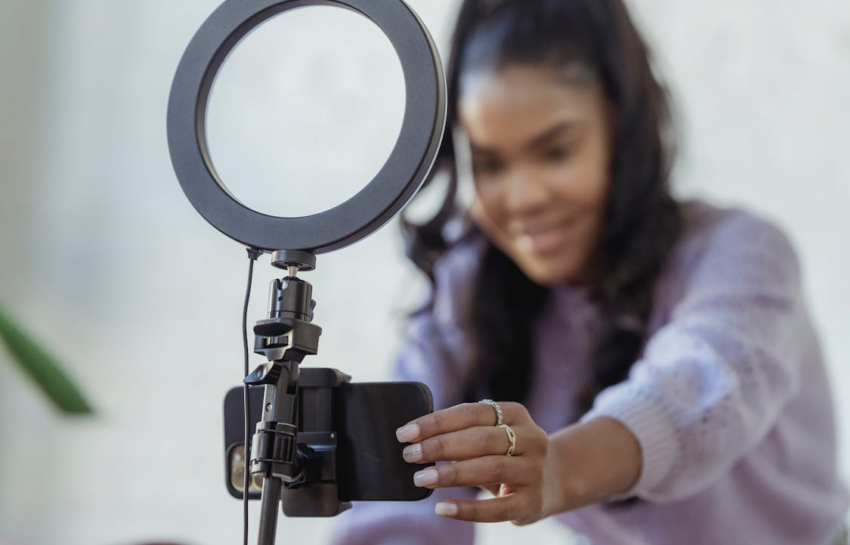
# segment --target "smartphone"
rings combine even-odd
[[[403,445],[396,440],[395,430],[408,422],[433,411],[432,394],[426,385],[414,382],[350,383],[347,376],[335,369],[301,369],[297,399],[297,423],[299,436],[317,432],[332,432],[336,448],[333,462],[337,500],[344,503],[355,501],[416,501],[428,497],[433,491],[413,486],[413,474],[428,466],[404,462]],[[235,387],[226,394],[224,406],[224,424],[226,483],[229,493],[241,500],[245,467],[243,387]],[[308,482],[299,489],[284,491],[283,505],[301,506],[299,516],[328,516],[310,514],[309,502],[287,501],[287,495],[309,494],[311,487],[326,487],[328,483],[312,483]],[[249,387],[249,398],[252,436],[263,409],[263,387]],[[253,480],[249,490],[249,499],[260,499],[261,482]]]

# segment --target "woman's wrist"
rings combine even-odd
[[[602,501],[614,496],[625,494],[632,489],[640,477],[642,466],[641,449],[636,437],[621,423],[613,419],[601,417],[572,425],[549,436],[549,446],[547,460],[548,472],[551,476],[546,502],[547,515],[553,515]]]

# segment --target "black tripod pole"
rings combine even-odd
[[[274,545],[283,487],[298,484],[304,480],[305,468],[298,458],[298,444],[297,401],[300,363],[305,356],[317,354],[321,328],[311,323],[313,315],[312,285],[296,277],[300,270],[312,270],[315,266],[315,255],[298,251],[281,251],[273,253],[272,264],[289,272],[285,278],[273,281],[270,289],[268,318],[257,322],[254,327],[255,339],[255,352],[266,356],[268,361],[244,379],[248,385],[264,385],[263,415],[252,441],[251,452],[251,470],[253,475],[263,477],[260,523],[258,545]]]
[[[295,406],[297,385],[293,379],[298,373],[298,362],[293,361],[280,364],[280,373],[275,385],[265,385],[263,420],[258,426],[258,430],[273,430],[273,435],[265,434],[272,441],[269,461],[264,464],[263,472],[265,477],[263,482],[258,543],[262,545],[274,545],[283,483],[292,482],[297,476],[298,470],[295,466],[296,431],[295,426]]]
[[[271,478],[266,478],[263,483],[262,492],[261,512],[259,526],[258,543],[261,545],[272,545],[275,543],[277,524],[281,494],[282,483],[279,479]]]

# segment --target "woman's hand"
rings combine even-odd
[[[630,490],[638,479],[641,469],[641,451],[638,442],[629,430],[615,419],[599,418],[570,426],[550,436],[533,421],[525,407],[519,403],[500,403],[504,423],[515,432],[515,450],[512,456],[507,455],[511,442],[505,429],[496,426],[496,413],[493,407],[480,403],[462,404],[418,418],[397,430],[398,441],[411,444],[404,448],[404,459],[411,463],[455,462],[430,467],[415,474],[414,481],[417,486],[431,488],[479,486],[492,492],[497,498],[482,500],[453,500],[436,504],[435,513],[460,520],[483,522],[509,521],[519,525],[530,524],[548,516],[594,503]]]
[[[503,414],[503,422],[514,431],[516,448],[512,456],[506,456],[512,443],[505,429],[496,426],[496,413],[493,407],[478,402],[457,406],[427,415],[413,421],[397,431],[400,442],[414,443],[404,449],[405,461],[412,463],[426,463],[442,461],[454,461],[455,463],[435,466],[416,473],[414,481],[417,486],[429,488],[479,486],[492,492],[497,498],[481,501],[456,501],[438,504],[437,513],[461,520],[484,522],[512,521],[517,524],[529,524],[547,516],[554,500],[555,488],[549,464],[549,439],[545,431],[536,425],[524,407],[516,403],[500,403]]]

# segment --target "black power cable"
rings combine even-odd
[[[249,489],[251,480],[249,464],[250,454],[248,446],[250,442],[250,426],[251,422],[249,396],[249,386],[243,382],[244,422],[243,481],[243,545],[248,545],[249,511]],[[242,320],[243,349],[244,353],[244,376],[249,375],[249,352],[247,322],[247,315],[252,285],[254,264],[262,252],[252,248],[247,248],[249,260],[249,268],[247,286],[244,304]]]

